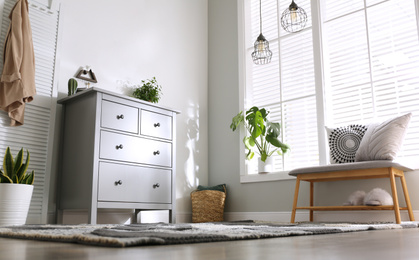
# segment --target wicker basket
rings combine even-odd
[[[218,222],[223,221],[224,210],[226,195],[226,190],[224,186],[225,192],[214,190],[195,190],[191,192],[192,210],[192,223],[211,222]]]

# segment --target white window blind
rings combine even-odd
[[[419,102],[419,72],[419,44],[415,0],[397,0],[377,1],[365,0],[350,1],[351,5],[346,1],[334,1],[326,0],[323,6],[324,23],[325,69],[328,120],[329,124],[340,125],[351,124],[355,122],[362,122],[367,124],[374,121],[380,121],[411,112],[414,112],[404,144],[404,151],[398,156],[412,162],[419,154],[418,148],[419,144]]]
[[[58,29],[59,9],[52,10],[45,6],[34,1],[29,1],[29,14],[31,25],[35,56],[35,79],[37,94],[32,102],[26,105],[25,114],[25,121],[23,126],[15,127],[9,127],[10,120],[6,112],[0,111],[0,151],[5,151],[6,147],[10,147],[14,156],[22,148],[29,150],[30,154],[30,159],[29,170],[35,170],[34,194],[33,194],[28,217],[28,223],[46,223],[48,204],[49,187],[50,183],[49,181],[51,162],[52,140],[55,118],[55,102],[57,94],[54,88],[55,61]],[[2,19],[0,39],[1,46],[3,46],[10,22],[8,16],[16,1],[14,0],[6,0],[2,12]],[[3,51],[0,54],[0,60],[3,61]],[[1,72],[3,65],[1,61],[0,67]]]
[[[255,65],[251,60],[247,60],[246,102],[245,109],[255,106],[267,108],[270,112],[270,121],[281,122],[282,130],[282,141],[291,147],[291,151],[284,156],[276,156],[275,165],[275,171],[282,171],[294,168],[318,164],[319,159],[318,148],[316,103],[313,58],[313,47],[311,21],[308,21],[306,28],[302,32],[295,34],[290,34],[283,30],[279,23],[282,12],[291,4],[289,0],[281,0],[279,1],[262,1],[263,34],[270,43],[270,48],[273,53],[272,62],[266,65]],[[247,57],[254,51],[253,44],[259,34],[259,0],[249,0],[250,11],[251,37],[246,38]],[[248,161],[248,174],[257,174],[257,160]],[[310,0],[300,0],[298,5],[303,7],[309,16],[311,15]]]

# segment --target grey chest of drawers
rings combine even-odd
[[[97,224],[97,210],[101,208],[116,209],[133,209],[133,223],[137,218],[137,214],[142,210],[169,210],[169,221],[175,223],[176,137],[176,119],[177,111],[96,88],[90,88],[70,97],[59,100],[58,103],[63,105],[63,123],[60,172],[57,190],[58,196],[58,214],[62,214],[62,210],[88,210],[88,223]]]

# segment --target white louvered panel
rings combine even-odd
[[[48,200],[47,196],[49,187],[48,151],[49,147],[50,129],[50,124],[54,124],[53,110],[55,116],[55,108],[52,101],[55,64],[56,47],[58,28],[58,24],[59,10],[50,10],[46,7],[34,2],[29,1],[29,15],[31,24],[35,58],[35,81],[37,92],[33,102],[26,105],[25,114],[25,122],[23,126],[15,127],[9,127],[10,121],[6,113],[0,111],[0,151],[4,151],[7,146],[11,147],[13,154],[17,153],[19,149],[23,147],[29,151],[31,156],[30,161],[29,170],[35,170],[35,175],[34,190],[28,217],[29,222],[34,223],[45,223],[48,204]],[[3,15],[0,37],[1,44],[3,44],[7,33],[10,22],[8,17],[10,12],[16,1],[14,0],[6,0],[4,4]],[[3,60],[3,52],[0,52],[0,60]],[[2,71],[2,62],[0,68]]]
[[[373,84],[375,93],[376,117],[384,120],[392,117],[396,114],[402,114],[419,111],[419,105],[417,101],[419,98],[419,78],[418,74],[419,62],[419,48],[417,32],[417,25],[415,22],[415,5],[414,1],[407,1],[393,0],[368,8],[368,19],[370,31],[370,40],[373,68],[372,66]],[[406,158],[414,158],[418,156],[417,148],[419,145],[419,120],[415,114],[410,124],[408,132],[405,139],[402,155]],[[392,16],[387,14],[391,11]]]
[[[289,100],[315,94],[315,88],[313,54],[313,49],[311,31],[307,30],[300,33],[291,35],[281,40],[281,65],[282,63],[281,72],[281,82],[282,86],[283,100]],[[293,50],[298,49],[298,52]]]
[[[345,1],[327,0],[323,0],[323,8],[322,8],[325,22],[326,21],[328,21],[337,17],[348,14],[361,9],[364,8],[364,0],[355,0]]]
[[[303,167],[307,166],[318,165],[319,161],[318,147],[317,124],[317,117],[315,96],[311,96],[306,98],[283,103],[284,109],[283,113],[284,121],[284,126],[285,130],[284,135],[284,142],[291,147],[290,155],[286,157],[285,165],[286,165],[285,169],[289,170],[295,168]]]

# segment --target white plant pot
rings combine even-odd
[[[274,162],[274,157],[271,156],[266,159],[264,163],[261,159],[262,158],[258,158],[258,173],[260,174],[264,174],[268,173],[273,172]]]
[[[25,184],[16,184],[0,183],[0,226],[11,225],[25,225],[27,217],[32,196],[34,186]]]

